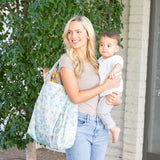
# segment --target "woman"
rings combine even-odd
[[[98,101],[98,95],[104,91],[108,89],[115,88],[119,86],[120,82],[120,77],[116,77],[116,79],[112,80],[106,79],[102,85],[99,85],[99,80],[98,69],[99,65],[95,56],[95,35],[93,27],[90,21],[84,16],[76,16],[71,18],[66,25],[63,36],[64,41],[66,48],[67,53],[61,57],[60,66],[60,72],[64,87],[68,95],[73,103],[79,104],[78,107],[79,112],[78,115],[78,124],[76,137],[74,145],[69,149],[66,150],[67,160],[104,160],[105,154],[107,148],[109,135],[109,131],[104,126],[100,119],[96,115],[96,109]],[[122,102],[118,93],[117,96],[111,95],[107,97],[110,102],[111,100],[113,105],[118,105]]]

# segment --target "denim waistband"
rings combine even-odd
[[[86,114],[87,113],[78,112],[78,118],[81,119],[85,119],[87,121],[97,121],[98,122],[102,120],[98,117],[98,116]]]

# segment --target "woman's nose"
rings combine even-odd
[[[72,36],[73,39],[76,38],[76,32],[75,34],[73,31]]]

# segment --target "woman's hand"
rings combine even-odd
[[[112,105],[117,106],[121,104],[122,102],[121,96],[119,92],[115,91],[111,94],[107,95],[106,96],[106,102],[108,105]]]
[[[107,77],[104,82],[103,85],[107,91],[109,89],[118,88],[120,86],[121,76],[122,75],[116,75],[114,79],[110,79]]]

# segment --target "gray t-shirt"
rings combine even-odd
[[[77,77],[77,81],[79,88],[80,92],[82,90],[85,90],[93,88],[99,85],[99,77],[91,66],[88,62],[84,62],[84,71],[79,79]],[[79,112],[87,113],[88,114],[92,115],[96,115],[96,110],[98,102],[98,96],[97,96],[93,98],[84,102],[80,103],[78,109],[79,107]],[[73,65],[71,59],[67,56],[69,55],[66,54],[62,55],[59,65],[60,69],[62,67],[64,67],[68,68],[74,71]]]

